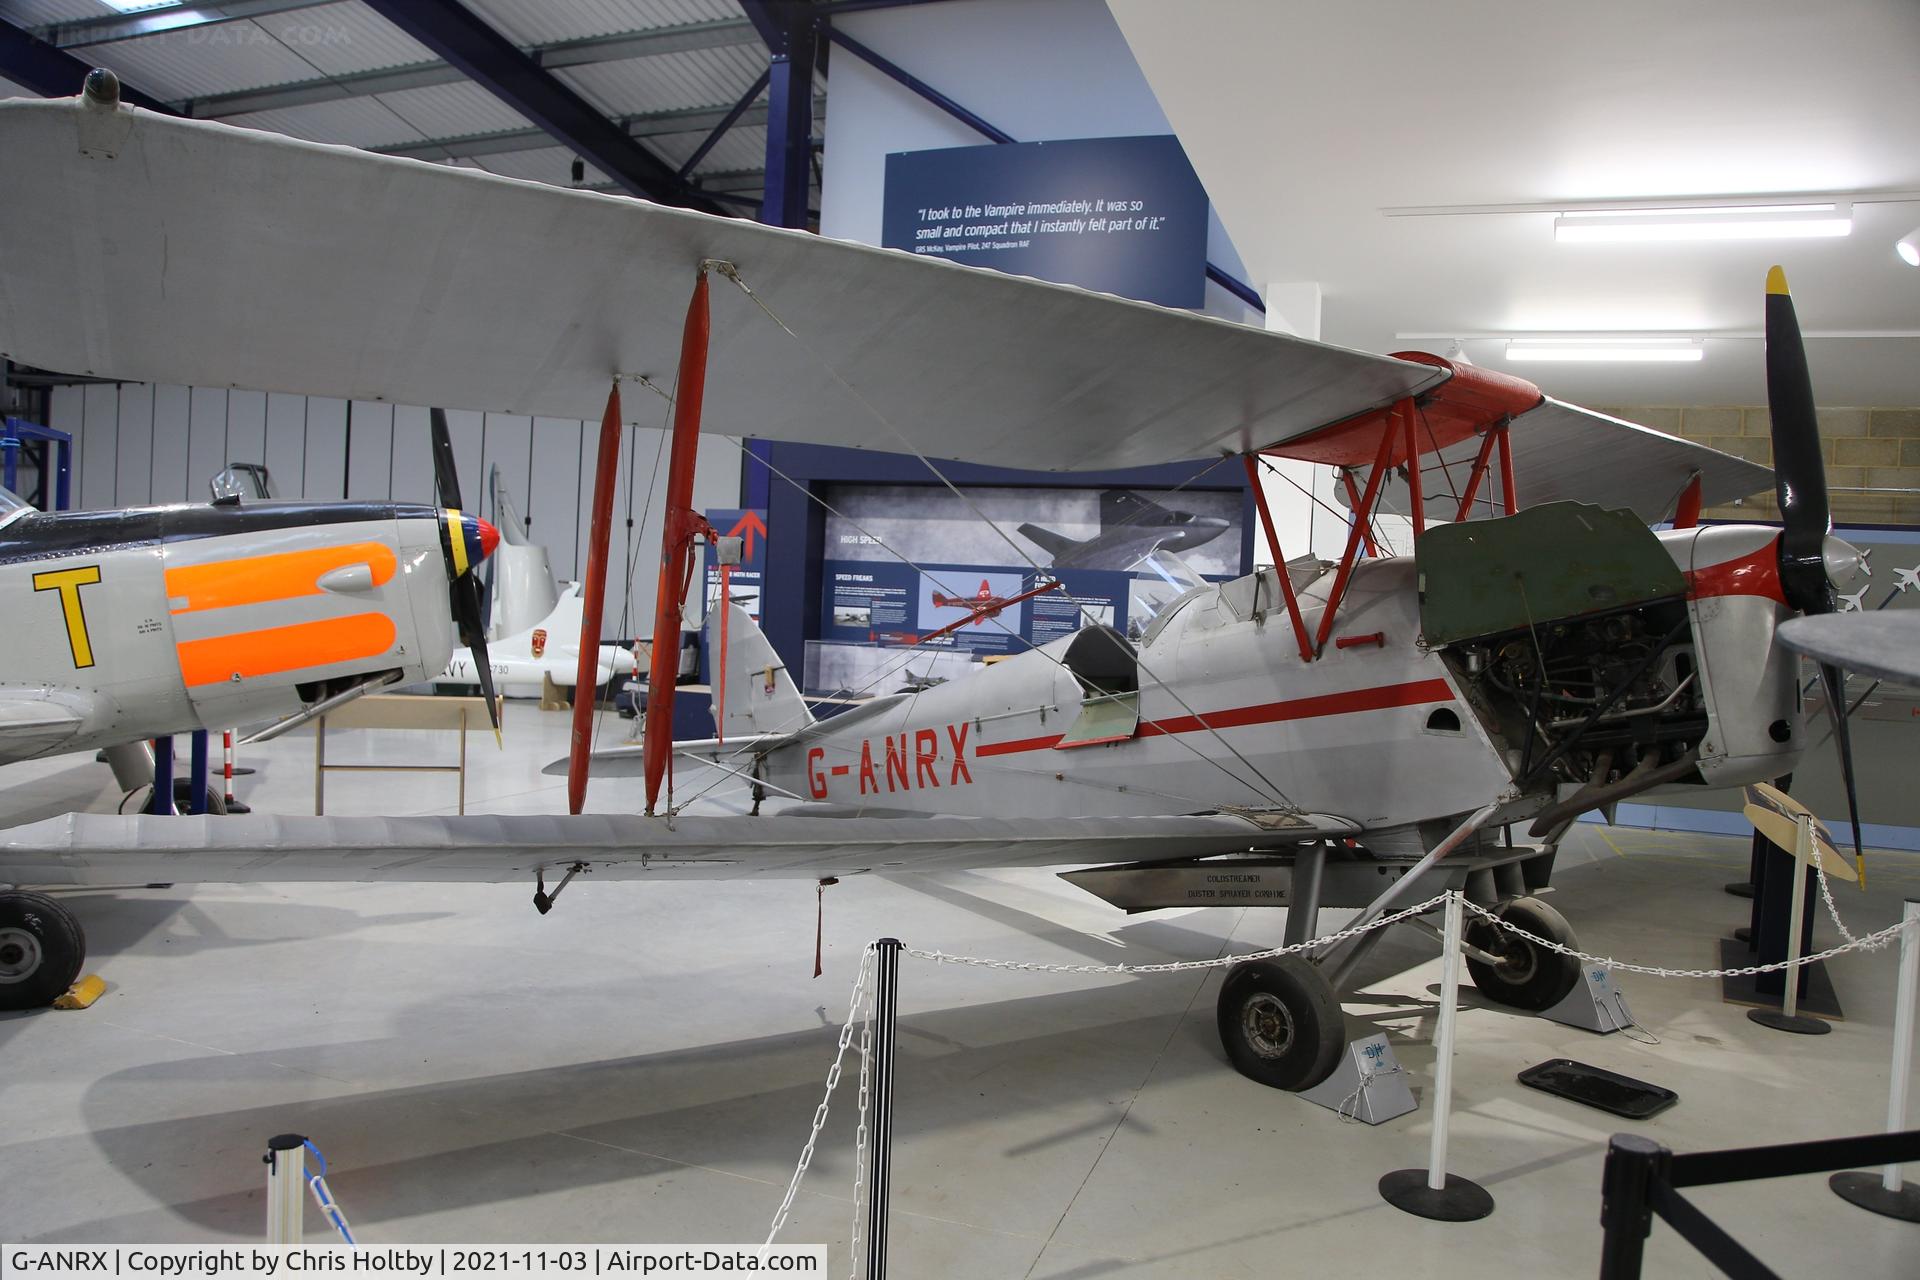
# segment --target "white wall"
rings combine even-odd
[[[1021,142],[1173,133],[1172,129],[1103,0],[955,0],[949,3],[847,15],[834,21],[849,35]],[[982,145],[989,140],[844,49],[835,47],[831,56],[824,156],[821,231],[826,235],[878,245],[881,239],[885,157],[890,152]],[[1208,259],[1243,281],[1245,272],[1217,217],[1209,213]],[[1207,313],[1258,324],[1258,315],[1211,281],[1206,290]]]
[[[209,500],[209,479],[230,462],[265,462],[281,498],[435,502],[427,409],[252,391],[145,384],[98,384],[53,389],[49,425],[74,435],[74,506],[81,510]],[[498,465],[534,540],[546,546],[557,578],[576,579],[584,565],[599,423],[455,411],[448,414],[463,498],[469,507],[491,516],[486,481],[490,467]],[[664,430],[630,426],[625,433],[616,498],[604,637],[611,639],[651,633],[665,479]],[[727,436],[702,436],[694,493],[695,509],[736,506],[739,498],[740,446]]]

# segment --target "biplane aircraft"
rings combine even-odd
[[[1794,658],[1773,641],[1778,621],[1825,612],[1858,556],[1832,537],[1805,364],[1783,276],[1767,284],[1769,392],[1784,526],[1696,526],[1698,510],[1766,488],[1765,468],[1543,396],[1532,384],[1430,355],[1378,356],[1071,288],[776,228],[133,110],[96,98],[0,104],[0,140],[17,186],[0,210],[0,351],[37,365],[91,373],[603,420],[582,648],[596,641],[623,378],[672,392],[672,443],[654,636],[675,635],[701,521],[689,504],[699,430],[908,453],[1056,472],[1214,458],[1252,470],[1270,453],[1340,468],[1354,513],[1339,562],[1288,561],[1260,504],[1274,569],[1193,590],[1136,641],[1097,625],[952,680],[815,720],[776,651],[740,608],[714,609],[716,742],[672,744],[670,695],[650,698],[643,747],[591,758],[578,699],[567,815],[179,820],[78,814],[5,833],[0,872],[22,883],[525,879],[548,909],[547,877],[749,879],[1078,864],[1070,879],[1132,910],[1191,901],[1191,887],[1221,873],[1258,880],[1296,940],[1316,937],[1323,906],[1379,915],[1450,884],[1537,935],[1570,942],[1572,928],[1541,899],[1561,836],[1579,815],[1658,787],[1734,787],[1790,771],[1806,742]],[[1237,1068],[1274,1087],[1305,1089],[1328,1075],[1346,1038],[1338,996],[1376,931],[1303,959],[1242,963],[1221,987],[1218,1027]],[[1489,925],[1468,936],[1469,972],[1488,998],[1521,1009],[1548,1008],[1577,980],[1572,963]],[[674,806],[674,756],[735,772],[788,808],[706,817]],[[581,815],[589,767],[644,779],[644,813]],[[1374,515],[1397,504],[1413,520],[1411,555],[1372,554]],[[653,689],[671,690],[673,645],[655,645]]]

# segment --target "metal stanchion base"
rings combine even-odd
[[[1895,1192],[1884,1188],[1882,1173],[1851,1171],[1832,1174],[1828,1185],[1842,1199],[1871,1212],[1906,1222],[1920,1223],[1920,1187],[1910,1182]]]
[[[1385,1174],[1379,1181],[1379,1192],[1388,1203],[1405,1212],[1433,1220],[1453,1222],[1473,1221],[1489,1216],[1494,1210],[1494,1200],[1485,1189],[1462,1176],[1447,1174],[1444,1188],[1436,1190],[1428,1186],[1428,1171],[1423,1169],[1402,1169]]]
[[[1796,1014],[1789,1016],[1776,1009],[1749,1009],[1747,1015],[1750,1021],[1775,1030],[1804,1035],[1823,1035],[1831,1033],[1831,1025],[1824,1020]]]
[[[1754,897],[1756,890],[1754,884],[1750,881],[1741,881],[1724,884],[1724,890],[1727,894],[1740,898],[1750,899]]]

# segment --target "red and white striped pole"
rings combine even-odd
[[[223,751],[224,802],[230,808],[237,802],[233,791],[234,759],[233,729],[223,730],[222,740]]]

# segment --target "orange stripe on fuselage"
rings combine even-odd
[[[184,684],[193,687],[231,681],[237,673],[242,679],[371,658],[386,653],[396,640],[396,628],[391,616],[374,612],[179,642],[176,647]]]
[[[378,587],[392,579],[398,567],[394,550],[380,542],[364,541],[347,544],[168,568],[164,577],[172,614],[271,602],[320,594],[319,578],[336,569],[365,563],[371,571],[373,586]]]

